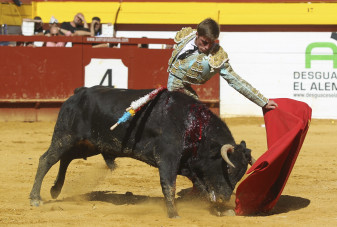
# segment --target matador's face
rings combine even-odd
[[[214,41],[209,38],[205,36],[199,36],[197,32],[196,37],[195,44],[198,48],[199,52],[206,54],[210,54],[209,53],[214,44]]]

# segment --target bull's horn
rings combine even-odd
[[[256,161],[254,158],[254,157],[251,156],[250,166],[251,165],[252,166]]]
[[[225,162],[234,168],[235,168],[234,164],[229,160],[228,156],[228,152],[232,152],[230,153],[234,152],[234,148],[233,146],[229,144],[226,144],[222,146],[221,150],[221,154],[222,158],[226,161]]]

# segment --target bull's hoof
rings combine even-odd
[[[225,211],[213,210],[212,213],[216,216],[220,217],[227,216],[236,216],[235,211],[231,209]]]
[[[170,216],[169,214],[169,218],[172,219],[179,219],[182,218],[178,215],[176,215]]]
[[[227,210],[223,212],[221,212],[221,216],[236,216],[236,214],[234,210],[230,209],[228,210]]]
[[[114,160],[108,160],[106,159],[105,161],[107,166],[110,170],[114,170],[116,168],[116,164],[115,164]]]
[[[59,195],[61,191],[61,190],[54,186],[52,186],[50,190],[51,197],[54,199],[56,199]]]
[[[30,201],[30,205],[36,207],[40,207],[38,206],[43,205],[43,201],[38,199],[31,199]]]
[[[176,211],[171,211],[169,212],[168,213],[168,217],[172,219],[179,219],[180,217]]]
[[[215,207],[211,207],[211,213],[216,216],[220,217],[225,216],[236,216],[235,211],[232,209],[224,210],[227,208],[220,206],[213,206]]]

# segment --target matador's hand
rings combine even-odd
[[[263,107],[263,109],[270,110],[274,109],[278,107],[277,103],[272,100],[269,100],[267,104]]]

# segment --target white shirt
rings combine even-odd
[[[194,38],[186,44],[184,48],[181,50],[177,56],[178,59],[179,57],[179,56],[186,52],[186,51],[195,49],[195,52],[192,53],[194,54],[198,52],[198,49],[196,45],[195,44],[196,37]]]

